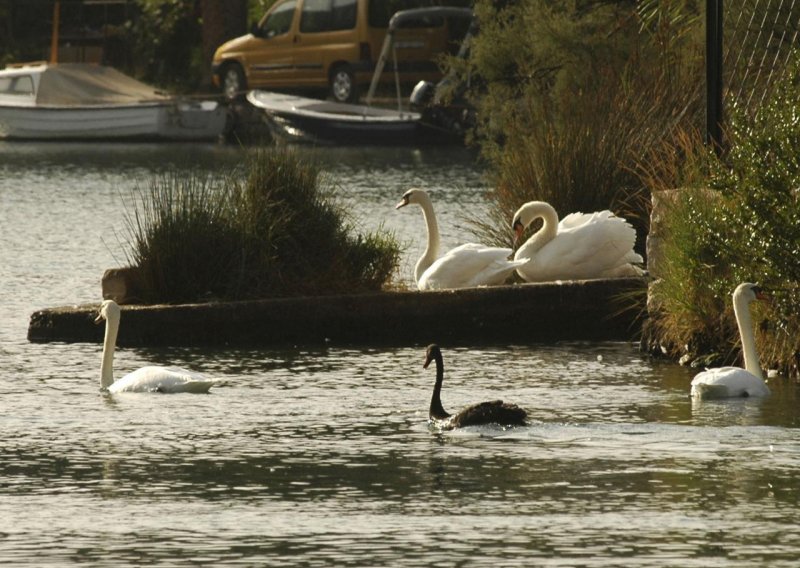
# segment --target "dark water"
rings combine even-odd
[[[104,395],[99,388],[100,345],[28,344],[25,338],[29,314],[40,307],[97,301],[103,269],[124,264],[123,196],[156,173],[176,168],[214,172],[241,161],[241,150],[215,146],[0,144],[0,563],[42,566],[84,563],[93,565],[446,566],[796,566],[800,560],[800,445],[797,389],[777,379],[770,399],[694,404],[688,399],[689,370],[642,357],[628,343],[581,343],[444,349],[447,376],[443,396],[446,409],[499,397],[523,405],[534,418],[530,426],[507,430],[487,427],[444,433],[430,430],[425,418],[434,375],[422,369],[424,347],[288,350],[118,349],[115,365],[118,375],[147,363],[183,365],[226,381],[209,395]],[[434,194],[447,247],[470,238],[461,214],[483,208],[484,181],[472,155],[459,149],[351,149],[322,149],[317,156],[340,185],[340,196],[367,228],[388,227],[409,244],[403,271],[407,276],[423,245],[424,226],[418,210],[393,210],[407,187],[423,186]]]

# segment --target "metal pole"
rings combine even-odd
[[[54,64],[58,63],[58,50],[59,38],[60,16],[60,1],[56,0],[53,9],[53,17],[51,37],[51,46],[49,63]]]
[[[723,0],[706,0],[706,60],[707,82],[707,123],[706,142],[713,145],[717,152],[722,149],[723,95],[722,91],[723,27]]]

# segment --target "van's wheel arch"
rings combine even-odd
[[[356,101],[358,97],[357,87],[355,80],[355,74],[352,67],[346,63],[342,63],[332,66],[329,76],[329,80],[330,94],[333,99],[338,102],[351,103]]]
[[[234,100],[242,97],[247,88],[247,81],[242,67],[238,62],[232,61],[225,64],[220,71],[220,80],[222,92],[227,100]]]

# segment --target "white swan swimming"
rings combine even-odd
[[[438,225],[430,198],[424,190],[413,188],[404,194],[401,201],[396,205],[396,210],[411,204],[417,204],[422,208],[427,230],[427,247],[415,266],[414,277],[419,290],[427,290],[497,285],[502,284],[524,261],[508,260],[512,252],[511,248],[491,247],[473,243],[468,243],[452,249],[437,259],[440,243]]]
[[[537,217],[543,220],[543,226],[517,249],[514,260],[526,259],[530,261],[517,269],[518,274],[527,282],[641,276],[644,272],[634,264],[643,262],[642,257],[633,250],[637,234],[628,222],[607,210],[588,214],[574,213],[566,216],[559,222],[555,209],[546,202],[532,201],[523,205],[514,215],[512,226],[518,240],[524,231]]]
[[[763,298],[760,288],[752,283],[742,283],[733,292],[733,305],[743,350],[745,369],[734,367],[711,368],[696,375],[691,384],[691,396],[700,399],[743,397],[762,397],[770,395],[770,390],[764,381],[754,337],[749,305],[753,300]]]
[[[148,392],[171,393],[187,392],[192,393],[206,393],[217,382],[202,375],[181,368],[154,366],[143,367],[126,375],[118,381],[113,380],[113,361],[120,321],[121,309],[113,300],[106,300],[102,302],[96,323],[106,320],[101,371],[101,386],[110,393],[131,392]]]

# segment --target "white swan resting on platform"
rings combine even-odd
[[[101,370],[101,386],[111,393],[129,392],[190,393],[206,393],[217,382],[202,375],[181,368],[154,366],[146,366],[126,375],[118,381],[113,380],[113,361],[120,321],[121,309],[113,300],[104,300],[102,304],[96,322],[106,321]]]
[[[700,399],[743,397],[762,397],[770,395],[770,390],[764,381],[755,342],[749,305],[753,300],[763,298],[760,288],[752,283],[743,283],[738,286],[733,294],[733,306],[742,345],[745,368],[733,367],[711,368],[696,375],[691,384],[691,396]]]
[[[424,190],[414,188],[406,192],[396,206],[397,210],[410,204],[418,204],[422,209],[427,229],[427,247],[415,266],[414,277],[419,290],[428,290],[498,285],[503,283],[517,267],[523,265],[526,261],[508,260],[512,252],[511,248],[491,247],[473,243],[468,243],[452,249],[438,259],[440,240],[438,225],[430,198]]]
[[[644,272],[634,264],[643,262],[642,256],[634,251],[636,232],[628,222],[607,210],[591,213],[573,213],[566,216],[559,222],[555,209],[546,202],[532,201],[523,205],[514,215],[512,226],[518,240],[526,229],[537,217],[543,220],[543,226],[518,248],[514,256],[515,260],[529,260],[516,271],[525,281],[536,282],[641,276]]]

